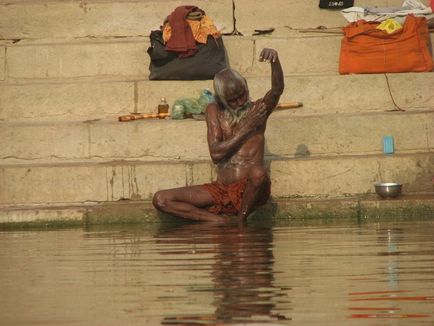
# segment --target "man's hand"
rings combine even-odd
[[[265,123],[267,119],[267,111],[266,104],[261,101],[257,101],[254,105],[247,113],[240,126],[241,128],[245,128],[250,131],[254,131],[258,130],[265,125]]]
[[[272,49],[264,48],[261,52],[259,59],[260,62],[269,62],[274,63],[278,59],[278,55],[276,50]]]

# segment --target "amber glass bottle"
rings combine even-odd
[[[165,113],[166,115],[169,111],[169,106],[165,98],[163,97],[162,97],[158,106],[158,114]],[[165,117],[161,117],[159,118],[163,118]]]

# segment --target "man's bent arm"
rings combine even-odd
[[[240,147],[244,143],[248,137],[254,130],[247,128],[243,128],[233,133],[232,137],[231,137],[223,141],[222,131],[219,123],[217,114],[219,110],[216,103],[212,103],[208,105],[206,112],[207,132],[207,136],[210,155],[214,163],[216,164],[227,158],[231,157]]]

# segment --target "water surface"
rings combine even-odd
[[[256,325],[434,325],[434,221],[380,221],[373,223],[340,222],[328,224],[304,225],[300,223],[280,223],[276,225],[264,225],[252,223],[242,229],[237,226],[212,226],[205,224],[180,224],[88,229],[14,231],[0,232],[0,325],[221,325],[225,324]]]

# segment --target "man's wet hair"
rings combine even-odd
[[[216,101],[225,108],[229,106],[226,99],[225,94],[228,89],[239,87],[241,84],[248,92],[248,87],[246,79],[238,72],[234,70],[229,68],[225,68],[217,73],[214,77],[214,82],[213,82]]]

